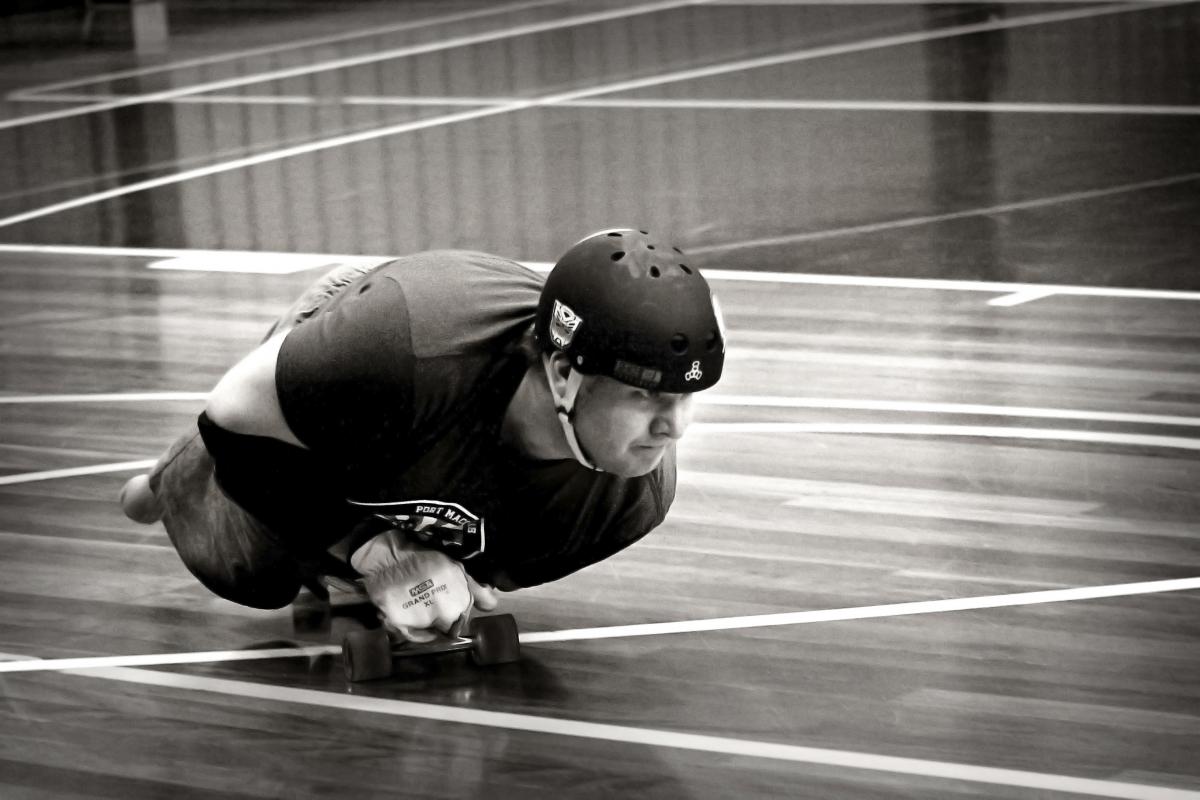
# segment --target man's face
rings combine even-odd
[[[636,477],[650,472],[661,462],[668,446],[681,437],[692,420],[693,395],[660,393],[636,388],[605,376],[591,375],[584,378],[576,401],[574,425],[577,437],[586,453],[598,468],[621,477]]]

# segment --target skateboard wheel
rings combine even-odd
[[[379,628],[370,630],[355,631],[347,634],[343,640],[343,658],[346,677],[348,681],[353,682],[372,680],[388,677],[392,674],[392,652],[391,641],[385,629]]]
[[[520,647],[518,631],[514,617],[510,613],[490,616],[476,618],[471,621],[469,635],[474,641],[470,654],[471,661],[480,666],[517,662],[520,658]]]

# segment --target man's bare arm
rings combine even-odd
[[[283,415],[276,388],[275,371],[279,351],[286,336],[285,332],[270,338],[240,361],[223,376],[209,396],[205,410],[210,420],[217,425],[232,432],[273,438],[297,446],[304,447],[289,427]]]

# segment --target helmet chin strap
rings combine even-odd
[[[555,376],[549,355],[542,355],[542,361],[555,409],[569,447],[576,460],[586,468],[599,472],[603,471],[594,465],[585,455],[576,435],[573,424],[576,398],[584,376],[572,366],[567,378],[565,390],[561,396],[555,390]]]

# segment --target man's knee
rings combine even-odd
[[[296,596],[302,584],[301,568],[296,558],[263,526],[222,495],[208,507],[206,517],[199,525],[173,525],[169,517],[166,526],[178,553],[190,571],[212,592],[235,603],[261,609],[276,609],[288,605]]]
[[[195,569],[191,564],[187,565],[204,586],[215,594],[229,601],[253,608],[271,610],[285,607],[295,599],[302,585],[300,572],[294,560],[289,558],[275,561],[260,561],[251,564],[237,558],[222,564],[210,565],[208,569]]]

